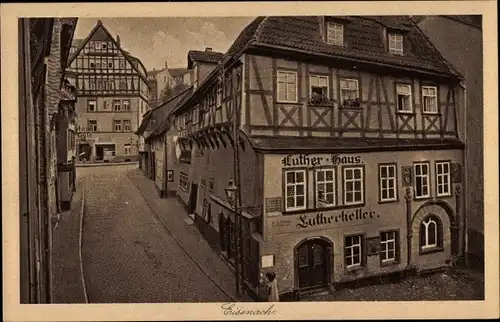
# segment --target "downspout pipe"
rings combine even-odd
[[[467,95],[467,88],[465,83],[466,82],[462,81],[458,84],[463,91],[463,107],[464,111],[463,113],[464,117],[463,124],[463,137],[465,145],[463,156],[463,169],[462,180],[463,184],[462,193],[462,198],[464,198],[464,206],[462,212],[461,220],[463,237],[462,238],[461,248],[463,252],[465,266],[468,264],[467,255],[468,243],[466,214],[465,213],[466,209],[469,209],[469,201],[467,197],[468,181],[468,168],[467,164],[468,156],[468,145],[469,145],[467,133],[468,108]]]

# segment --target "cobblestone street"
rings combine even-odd
[[[89,303],[139,303],[206,302],[230,301],[230,297],[209,279],[176,242],[172,236],[158,221],[140,193],[127,177],[127,173],[133,166],[78,168],[78,175],[85,180],[86,200],[83,229],[83,264]]]

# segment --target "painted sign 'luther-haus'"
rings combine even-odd
[[[179,174],[178,195],[195,215],[195,223],[211,243],[218,246],[230,263],[237,256],[235,218],[223,192],[233,174],[233,151],[237,146],[243,225],[243,274],[250,288],[257,290],[258,274],[273,270],[277,275],[279,288],[283,293],[298,294],[305,290],[326,288],[330,285],[364,277],[414,269],[421,270],[443,267],[459,259],[463,251],[463,232],[459,230],[463,223],[462,178],[452,170],[461,168],[463,157],[463,144],[458,134],[464,94],[460,86],[461,76],[451,69],[410,17],[316,16],[276,17],[257,17],[244,29],[219,64],[171,114],[171,129],[191,157]],[[236,142],[232,133],[233,123],[239,129],[240,140]]]

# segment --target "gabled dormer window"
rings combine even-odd
[[[390,53],[392,54],[403,55],[403,36],[402,34],[394,33],[389,33],[388,38],[388,48]]]
[[[343,33],[344,29],[342,24],[337,23],[333,22],[327,22],[327,36],[326,34],[327,43],[330,44],[338,46],[343,46],[344,42]]]

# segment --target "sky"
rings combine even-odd
[[[147,70],[164,68],[166,60],[169,68],[187,67],[187,54],[189,50],[203,50],[207,47],[211,47],[213,51],[226,52],[230,46],[245,26],[249,24],[255,17],[174,17],[152,18],[121,18],[79,18],[75,32],[74,39],[85,39],[99,19],[115,39],[118,33],[123,48],[142,61]]]

